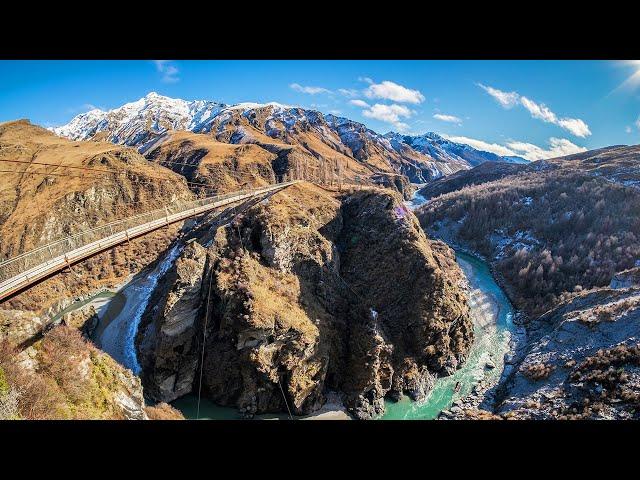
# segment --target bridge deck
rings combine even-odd
[[[68,266],[102,251],[159,228],[206,212],[213,209],[266,193],[277,191],[299,181],[290,181],[258,189],[240,191],[189,202],[178,207],[168,207],[107,224],[79,233],[19,255],[0,263],[0,301],[58,271]]]

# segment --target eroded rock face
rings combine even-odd
[[[385,331],[394,345],[403,347],[397,354],[423,357],[432,372],[452,373],[466,357],[466,351],[472,339],[471,324],[468,319],[469,311],[464,291],[461,287],[464,277],[455,261],[454,252],[443,243],[428,240],[420,227],[416,218],[397,198],[387,194],[365,194],[351,197],[344,202],[343,211],[349,221],[341,233],[342,276],[377,313]]]
[[[461,287],[463,276],[455,261],[452,251],[442,243],[429,241],[421,230],[415,217],[396,197],[388,194],[363,193],[344,200],[342,209],[345,220],[340,239],[341,275],[365,307],[369,308],[387,343],[393,346],[390,362],[393,368],[392,383],[383,392],[397,398],[403,393],[417,400],[423,399],[433,385],[434,377],[453,373],[465,359],[473,337],[466,297]]]
[[[235,406],[248,415],[267,412],[311,413],[321,407],[329,390],[341,392],[347,409],[358,418],[371,418],[384,413],[384,397],[406,394],[421,400],[432,387],[435,376],[451,374],[465,359],[472,340],[472,328],[461,274],[451,250],[442,243],[428,241],[413,214],[403,206],[401,196],[380,190],[362,191],[340,197],[308,184],[287,189],[254,206],[230,225],[219,228],[205,255],[199,255],[192,276],[177,275],[181,264],[194,256],[186,250],[156,296],[167,295],[169,308],[160,301],[150,316],[141,350],[146,364],[155,366],[144,375],[146,393],[163,391],[162,384],[176,372],[183,372],[184,385],[198,368],[192,351],[200,351],[204,336],[203,393],[220,405]],[[189,324],[183,342],[175,336],[163,344],[157,332],[164,332],[180,317]],[[204,252],[195,242],[189,248]],[[185,345],[179,353],[174,347]]]
[[[629,288],[634,287],[640,286],[640,267],[636,267],[615,274],[610,283],[610,288],[619,289]]]
[[[145,405],[142,386],[140,379],[126,370],[117,370],[116,377],[120,387],[113,395],[113,401],[116,409],[124,419],[131,420],[149,420],[145,410]]]
[[[380,173],[372,176],[372,180],[376,183],[385,187],[399,192],[405,200],[410,200],[415,190],[415,188],[407,176],[403,175],[383,173]]]
[[[19,310],[4,310],[0,309],[0,341],[7,341],[14,345],[20,344],[32,338],[40,332],[45,324],[45,320],[31,312]]]
[[[10,418],[34,420],[45,419],[52,420],[75,419],[143,420],[147,419],[141,382],[131,371],[123,367],[84,338],[77,328],[60,324],[48,330],[44,336],[27,348],[20,350],[0,338],[0,372],[9,390],[17,393],[17,402],[10,413]]]
[[[170,402],[191,391],[197,364],[197,356],[194,337],[199,316],[201,283],[206,256],[206,249],[193,241],[185,247],[181,255],[167,274],[149,303],[150,306],[142,319],[138,337],[139,359],[142,369],[142,376],[146,395],[158,401]]]

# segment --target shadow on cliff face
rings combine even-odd
[[[404,393],[416,400],[422,400],[433,386],[435,376],[451,374],[465,359],[472,340],[472,330],[466,298],[459,287],[462,276],[451,251],[441,244],[429,241],[421,230],[414,215],[394,196],[388,193],[360,192],[344,200],[342,207],[344,225],[338,242],[341,260],[341,276],[360,301],[353,307],[367,310],[365,315],[353,315],[360,320],[351,327],[352,356],[351,379],[356,379],[353,391],[361,391],[347,402],[357,416],[369,417],[384,413],[383,397],[399,398]],[[358,363],[373,365],[364,377],[356,374],[363,369]]]
[[[245,415],[289,411],[300,416],[321,408],[328,390],[341,391],[345,405],[356,418],[372,418],[384,412],[384,396],[398,397],[405,392],[416,399],[423,398],[432,386],[434,376],[452,373],[464,359],[473,338],[465,295],[457,286],[461,275],[450,249],[426,239],[413,215],[403,207],[399,196],[378,191],[359,192],[340,199],[314,186],[296,186],[248,209],[243,216],[217,230],[210,246],[201,258],[204,274],[187,285],[198,285],[198,308],[194,310],[195,300],[184,293],[190,289],[170,277],[167,289],[173,293],[171,310],[162,307],[152,322],[156,331],[171,331],[174,320],[170,311],[190,310],[179,307],[180,299],[189,297],[191,311],[198,310],[191,327],[191,344],[178,352],[169,339],[168,348],[148,350],[150,359],[159,352],[173,352],[179,361],[170,360],[151,383],[177,385],[175,375],[186,363],[202,365],[202,393],[218,404],[237,407]],[[200,369],[189,365],[192,386],[197,392]],[[206,342],[201,363],[202,337]]]
[[[207,281],[204,277],[209,270],[206,246],[212,243],[215,230],[220,226],[227,224],[238,212],[242,212],[263,201],[272,194],[268,194],[259,199],[251,199],[239,205],[225,209],[221,212],[214,212],[199,221],[191,223],[188,229],[183,229],[183,235],[179,241],[187,245],[175,263],[159,281],[143,314],[136,338],[136,348],[142,370],[141,376],[147,397],[156,401],[172,401],[192,391],[199,362],[200,344],[197,337],[201,332],[205,306],[201,297]]]

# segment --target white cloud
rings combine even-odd
[[[640,116],[639,116],[635,123],[635,125],[638,129],[639,131],[640,129]]]
[[[478,83],[477,85],[483,89],[497,101],[501,105],[505,108],[509,109],[518,104],[520,96],[517,92],[508,92],[502,91],[498,89]]]
[[[180,79],[178,76],[179,70],[171,61],[167,60],[155,60],[154,62],[157,70],[161,75],[161,80],[166,83],[174,83],[179,81]]]
[[[559,120],[558,125],[562,128],[568,131],[574,135],[579,137],[584,138],[592,134],[588,126],[584,121],[580,119],[567,118],[563,118]]]
[[[549,140],[550,147],[546,150],[530,143],[520,142],[510,142],[506,145],[511,149],[517,152],[518,155],[530,160],[537,160],[558,157],[586,151],[588,149],[576,145],[566,139],[551,137]]]
[[[632,132],[632,128],[629,126],[627,126],[625,127],[625,131],[627,134],[631,134]]]
[[[557,117],[546,105],[542,104],[538,104],[531,100],[526,97],[522,97],[521,100],[522,105],[529,111],[533,118],[539,119],[549,123],[557,123],[558,121]]]
[[[369,84],[373,84],[374,83],[372,79],[368,77],[364,77],[360,76],[362,77],[358,77],[358,81],[364,82]]]
[[[446,122],[453,123],[460,125],[462,124],[462,120],[458,117],[456,116],[437,113],[433,115],[433,118]]]
[[[455,142],[469,145],[477,149],[497,154],[503,156],[518,156],[532,161],[563,156],[586,151],[587,149],[574,144],[566,139],[551,137],[548,142],[550,147],[546,150],[534,144],[517,141],[511,141],[503,145],[495,143],[490,143],[480,140],[462,136],[456,136],[442,135],[447,139]]]
[[[442,134],[444,135],[441,135],[447,139],[457,143],[461,143],[469,145],[479,150],[490,152],[498,155],[505,156],[513,156],[517,154],[514,151],[502,145],[494,143],[490,143],[480,140],[462,136],[451,136]]]
[[[363,111],[363,115],[367,117],[372,118],[391,123],[397,122],[402,117],[407,118],[412,115],[412,111],[405,106],[394,104],[389,105],[381,104],[376,104]]]
[[[362,114],[366,117],[376,119],[393,125],[397,130],[404,131],[408,129],[408,125],[400,120],[403,118],[408,118],[412,116],[416,112],[414,112],[405,106],[396,104],[387,105],[383,104],[375,104],[362,111]]]
[[[355,100],[350,100],[349,103],[355,106],[364,108],[368,108],[369,106],[370,105],[366,102],[362,100],[358,99],[353,99]]]
[[[328,93],[326,94],[332,93],[330,90],[322,87],[312,86],[303,86],[297,83],[293,83],[288,86],[292,89],[299,92],[314,95],[322,93]]]
[[[425,98],[420,91],[410,89],[390,81],[384,81],[379,84],[371,83],[369,87],[364,92],[365,96],[372,98],[385,99],[397,102],[417,104],[424,102]]]
[[[342,111],[337,109],[331,109],[333,110],[329,110],[329,114],[330,113],[334,115],[341,115],[342,113]]]
[[[592,134],[588,126],[583,120],[575,118],[560,118],[549,108],[545,104],[536,102],[515,92],[506,92],[481,84],[477,84],[499,102],[503,107],[508,109],[520,103],[530,113],[533,118],[556,125],[578,137],[584,138]]]
[[[560,118],[544,104],[539,104],[523,96],[521,100],[522,105],[529,111],[533,118],[539,119],[547,123],[551,123],[557,125],[573,134],[574,135],[583,138],[592,134],[586,123],[580,119],[568,118]]]
[[[346,97],[351,98],[355,97],[359,95],[359,91],[355,89],[347,89],[341,88],[337,90],[340,94]]]

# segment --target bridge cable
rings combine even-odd
[[[64,168],[77,169],[87,171],[93,171],[107,173],[113,173],[117,175],[121,175],[129,173],[136,173],[129,170],[120,170],[104,169],[82,166],[55,164],[50,163],[21,160],[0,159],[0,162],[6,162],[33,165],[48,166],[58,168]],[[199,165],[194,165],[186,163],[163,160],[158,162],[146,161],[150,164],[157,165],[167,169],[176,174],[185,177],[182,173],[177,172],[161,164],[162,163],[174,164],[184,166],[199,167]],[[212,189],[214,189],[206,184],[190,181],[185,179],[187,183]],[[167,180],[159,177],[146,177],[149,178],[161,180]],[[19,172],[6,172],[9,173],[25,173],[26,171]],[[37,174],[38,172],[33,172]],[[144,164],[142,165],[149,166]]]
[[[281,383],[279,373],[278,376],[278,385],[279,385],[288,413],[290,421],[291,419],[292,421],[293,417],[290,409]]]
[[[47,173],[37,172],[17,171],[0,170],[0,173],[10,173],[32,175],[57,176],[61,176],[73,178],[87,178],[87,175],[74,175],[59,173]],[[136,201],[114,204],[116,216],[117,218],[118,209],[126,207],[132,207],[136,205],[142,205],[146,203],[140,200]],[[129,182],[134,185],[145,186],[151,186],[156,184],[150,182],[146,182],[129,179]],[[109,180],[109,177],[103,176],[95,176],[92,178]],[[113,222],[109,222],[106,224],[93,226],[90,229],[98,228]],[[125,220],[129,217],[125,217],[114,220],[116,221]],[[208,188],[216,193],[218,192],[214,188],[210,187]],[[137,215],[142,215],[149,212],[143,211]],[[144,205],[148,207],[153,205]],[[163,179],[163,181],[167,181],[167,179]]]
[[[209,315],[210,295],[213,276],[214,272],[212,266],[210,266],[210,274],[208,290],[207,298],[207,302],[204,327],[203,332],[203,338],[201,354],[200,372],[199,379],[197,410],[196,419],[199,419],[200,411],[201,395],[202,381],[204,365],[204,358],[206,342],[206,337],[208,322]]]
[[[102,169],[91,167],[48,163],[46,162],[41,162],[22,160],[0,159],[0,161],[5,162],[34,165],[48,166],[57,167],[96,171],[108,173],[120,173],[116,170]],[[202,165],[202,163],[195,164],[168,160],[157,160],[159,161],[146,160],[147,164],[141,164],[147,166],[149,164],[161,166],[177,173],[177,172],[166,167],[162,164],[167,164],[191,167],[196,169]]]
[[[66,168],[79,169],[85,171],[94,171],[106,173],[112,173],[116,175],[127,176],[127,174],[142,175],[141,173],[125,170],[120,171],[116,170],[99,169],[88,167],[52,164],[41,162],[33,162],[16,160],[0,159],[0,162],[20,163],[22,164],[48,166],[59,168]],[[86,175],[73,175],[58,173],[28,172],[27,169],[20,171],[16,171],[0,170],[0,172],[7,173],[34,175],[45,175],[66,176],[78,178],[86,178]],[[184,176],[170,169],[172,172],[183,177],[188,185],[198,186],[206,189],[215,190],[215,188],[207,184],[187,180]],[[146,176],[147,179],[166,181],[170,179],[151,176]],[[109,177],[102,175],[104,176],[94,176],[94,178],[105,179],[109,179]],[[128,180],[133,182],[136,180],[130,179]]]
[[[94,179],[103,180],[112,180],[114,179],[103,174],[102,176],[74,175],[59,173],[34,172],[22,171],[0,170],[1,173],[7,173],[29,175],[58,176],[73,178],[86,178],[90,177]],[[144,181],[127,178],[128,181],[134,185],[149,186],[155,185],[155,183],[148,181]],[[206,187],[201,184],[194,184],[204,189],[216,191],[216,189],[212,187]],[[169,181],[169,179],[163,179],[156,177],[146,177],[148,178],[163,181]],[[187,181],[187,186],[195,183]]]

